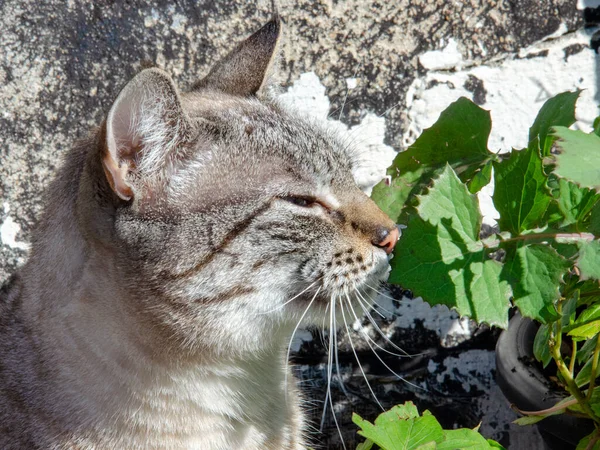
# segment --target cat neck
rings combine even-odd
[[[30,326],[44,351],[44,358],[48,375],[39,398],[53,409],[48,413],[55,418],[101,429],[108,418],[135,433],[157,424],[165,429],[156,430],[157,435],[172,434],[179,430],[183,438],[211,432],[211,427],[223,428],[223,437],[234,421],[254,423],[255,427],[279,427],[278,415],[292,419],[296,401],[286,399],[295,388],[284,385],[287,368],[284,348],[292,329],[264,321],[264,326],[242,327],[222,326],[228,319],[225,313],[221,319],[198,325],[205,328],[200,341],[192,343],[183,342],[173,336],[173,330],[156,322],[156,318],[144,311],[143,305],[157,303],[141,297],[130,283],[125,283],[117,267],[114,252],[100,240],[91,238],[89,229],[83,224],[80,203],[81,188],[75,189],[71,183],[85,184],[91,173],[76,168],[78,164],[67,164],[49,194],[55,199],[43,216],[28,264],[21,270],[23,307]],[[194,418],[194,422],[179,423],[184,418]],[[273,435],[274,430],[265,430],[265,435]],[[272,422],[263,419],[273,416]]]

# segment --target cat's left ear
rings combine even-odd
[[[160,178],[173,164],[177,157],[178,150],[189,138],[188,134],[190,130],[189,120],[182,108],[177,90],[170,76],[160,69],[153,68],[144,70],[131,80],[119,94],[108,115],[106,123],[106,149],[103,158],[104,171],[112,189],[122,199],[129,200],[135,195],[138,185],[146,180]]]
[[[274,18],[240,44],[223,59],[214,66],[207,76],[195,84],[191,90],[211,89],[220,91],[232,95],[247,97],[254,96],[267,84],[277,58],[283,31],[283,25],[280,17],[276,16]]]

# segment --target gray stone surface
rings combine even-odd
[[[41,197],[67,148],[101,122],[114,97],[126,81],[143,66],[157,65],[170,72],[180,87],[188,86],[205,73],[208,65],[224,55],[233,44],[263,23],[270,15],[270,2],[180,1],[100,1],[56,0],[40,1],[0,0],[0,225],[6,228],[0,251],[0,283],[27,258],[26,243],[41,207]],[[456,40],[465,61],[476,66],[525,47],[556,31],[561,25],[572,31],[582,26],[581,11],[576,11],[575,0],[402,0],[392,1],[280,0],[280,11],[288,26],[280,73],[281,84],[288,85],[305,72],[315,71],[327,89],[334,110],[347,123],[357,123],[368,110],[387,117],[387,143],[401,151],[406,117],[406,90],[413,80],[425,72],[418,59],[424,52],[444,47],[450,37]],[[397,368],[417,382],[429,386],[427,391],[406,387],[393,391],[381,384],[378,391],[388,404],[413,399],[447,417],[450,425],[475,426],[485,414],[483,430],[516,448],[542,448],[532,430],[520,433],[508,425],[506,416],[495,413],[494,405],[502,403],[493,382],[493,336],[461,346],[441,351],[440,336],[419,328],[418,324],[395,332],[399,341],[419,332],[421,347],[411,351],[435,351],[434,356]],[[359,381],[352,402],[336,392],[345,423],[352,409],[375,410],[346,351],[343,371]],[[323,400],[321,354],[316,350],[304,354],[306,377],[314,377],[314,399]],[[458,366],[469,367],[469,357],[488,361],[486,374],[473,369],[467,390],[456,375]],[[337,438],[330,425],[324,448],[336,448]],[[348,78],[357,78],[358,84],[345,101]],[[352,449],[353,427],[346,424],[345,434]],[[496,428],[489,425],[497,414]]]

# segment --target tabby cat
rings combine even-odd
[[[0,449],[277,449],[302,449],[306,444],[299,394],[290,376],[285,350],[297,323],[321,323],[325,317],[337,318],[361,296],[373,297],[364,287],[386,277],[389,254],[399,236],[394,224],[356,185],[352,176],[352,155],[347,141],[279,105],[268,84],[281,33],[281,21],[273,19],[229,54],[187,92],[180,93],[167,73],[155,68],[143,70],[120,92],[103,123],[89,138],[72,148],[48,193],[46,208],[34,235],[29,261],[2,290],[0,302]]]

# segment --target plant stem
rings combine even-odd
[[[596,344],[593,356],[592,365],[590,376],[590,381],[588,390],[587,395],[588,402],[591,398],[594,387],[597,374],[598,362],[600,354],[600,332],[597,336]]]
[[[572,344],[572,352],[570,361],[569,366],[569,370],[571,374],[571,376],[574,376],[574,370],[576,358],[577,348],[577,341],[573,341]]]
[[[599,439],[600,441],[600,431],[597,429],[596,429],[590,440],[585,449],[586,450],[592,450]]]
[[[493,248],[497,247],[502,243],[518,241],[545,239],[561,239],[582,240],[591,241],[598,237],[591,233],[584,232],[580,233],[567,233],[555,232],[553,233],[536,233],[524,234],[508,238],[486,241],[484,242],[484,246],[488,248]]]
[[[587,398],[584,395],[575,382],[573,377],[563,359],[560,351],[562,340],[562,320],[558,319],[555,323],[554,336],[551,336],[549,344],[552,356],[566,384],[567,391],[576,398],[579,404],[587,415],[598,424],[600,424],[600,419],[591,408]],[[557,310],[560,316],[562,312],[562,303],[564,299],[561,299],[557,305]]]

